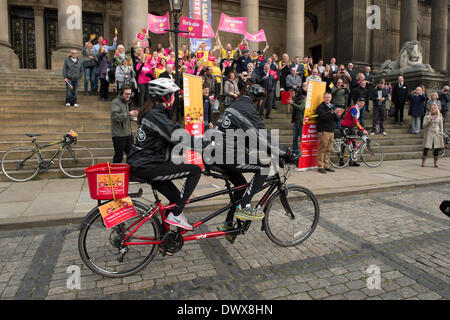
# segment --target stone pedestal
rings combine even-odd
[[[17,56],[14,52],[10,44],[9,39],[9,30],[8,7],[7,0],[0,0],[0,58],[0,72],[13,72],[18,70],[19,66],[19,61]]]

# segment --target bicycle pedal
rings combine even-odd
[[[237,237],[238,236],[225,236],[225,239],[232,245],[234,244]]]

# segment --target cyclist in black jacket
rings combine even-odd
[[[151,181],[153,187],[167,198],[171,204],[176,204],[175,208],[168,214],[166,223],[188,230],[194,229],[182,212],[199,181],[201,174],[201,169],[198,165],[184,164],[174,164],[171,160],[170,156],[172,149],[180,141],[171,141],[172,133],[180,127],[172,123],[171,109],[175,100],[174,95],[179,89],[170,79],[160,78],[149,83],[149,93],[152,99],[139,113],[138,120],[139,127],[137,132],[136,143],[132,148],[127,161],[132,166],[132,175],[147,181]],[[187,178],[181,193],[171,180]]]
[[[229,159],[233,156],[234,163],[229,163],[225,160],[225,164],[216,163],[216,166],[223,168],[227,172],[231,182],[235,186],[240,186],[248,184],[242,173],[255,173],[255,175],[246,191],[244,190],[237,192],[234,196],[237,200],[242,198],[240,205],[236,208],[232,208],[229,213],[225,224],[217,228],[221,231],[225,231],[232,228],[233,215],[238,219],[242,220],[255,221],[262,220],[265,216],[262,208],[252,208],[251,203],[252,198],[255,194],[263,185],[269,174],[271,165],[270,161],[266,162],[255,158],[251,162],[253,151],[262,151],[267,152],[269,156],[278,152],[280,156],[287,156],[289,152],[277,145],[272,145],[272,139],[269,131],[261,120],[258,110],[266,95],[264,89],[259,85],[252,85],[247,91],[245,95],[241,96],[235,103],[228,107],[218,121],[216,129],[222,132],[228,148],[224,148],[224,159]],[[235,141],[239,141],[238,135],[235,130],[241,129],[251,139],[258,141],[259,150],[251,150],[251,141],[246,141],[245,145],[241,145]],[[234,144],[229,144],[227,137],[232,135]],[[239,159],[240,154],[244,159]]]

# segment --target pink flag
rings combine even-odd
[[[144,40],[145,39],[145,35],[141,33],[138,33],[136,37],[136,38],[140,40]]]
[[[230,17],[223,13],[222,13],[220,21],[218,28],[218,30],[233,33],[245,35],[247,28],[247,17]]]
[[[203,28],[203,21],[199,19],[193,19],[187,18],[182,16],[180,20],[180,31],[186,31],[190,33],[180,33],[181,38],[182,37],[193,38],[197,38],[201,39],[202,38]]]
[[[202,38],[215,38],[215,34],[214,31],[211,26],[207,21],[203,21],[203,27]]]
[[[163,16],[157,16],[150,14],[148,14],[148,30],[153,33],[160,34],[166,33],[168,32],[164,30],[166,29],[170,29],[170,25],[169,14],[168,12]]]
[[[253,42],[263,42],[267,41],[265,33],[263,29],[260,30],[260,31],[254,34],[251,34],[247,32],[245,34],[245,39],[246,39]]]

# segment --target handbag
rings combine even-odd
[[[389,109],[388,116],[391,117],[395,117],[396,112],[395,107],[395,105],[391,105]]]
[[[108,69],[107,73],[108,79],[108,80],[111,84],[115,83],[115,70],[113,69]]]

